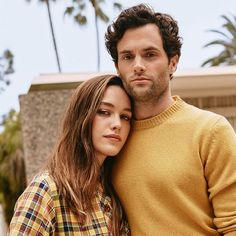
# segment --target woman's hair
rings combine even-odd
[[[83,224],[86,218],[86,212],[92,211],[92,202],[96,194],[99,180],[101,181],[107,194],[111,197],[113,209],[112,216],[112,231],[115,235],[119,235],[119,232],[123,226],[122,223],[122,209],[111,183],[110,175],[112,164],[112,160],[105,161],[102,167],[99,165],[99,161],[95,157],[93,144],[92,141],[92,124],[95,116],[98,110],[107,87],[111,85],[115,85],[124,89],[121,79],[119,77],[112,75],[102,75],[91,79],[83,83],[77,87],[72,96],[64,118],[62,130],[55,148],[47,166],[49,173],[55,181],[60,193],[63,197],[70,208],[78,217],[81,224]]]
[[[181,39],[179,36],[179,31],[177,23],[170,15],[161,13],[156,13],[152,8],[147,5],[143,4],[139,4],[139,5],[126,9],[122,11],[116,20],[109,26],[108,25],[107,31],[105,35],[105,41],[106,47],[116,65],[118,62],[118,58],[117,45],[127,30],[133,28],[137,28],[143,26],[147,24],[155,24],[159,28],[160,34],[162,38],[163,44],[163,48],[167,54],[169,61],[173,56],[178,55],[180,58],[181,52],[181,48],[182,44]]]

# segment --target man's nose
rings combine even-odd
[[[145,68],[144,63],[141,57],[136,57],[134,60],[134,72],[137,73],[141,73],[145,71]]]

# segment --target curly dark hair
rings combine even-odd
[[[167,55],[169,60],[174,56],[177,55],[180,57],[181,53],[182,39],[179,35],[179,29],[177,23],[170,15],[156,12],[149,6],[145,4],[140,4],[124,10],[123,10],[118,17],[112,24],[108,26],[107,31],[105,35],[105,43],[106,47],[116,65],[118,61],[117,45],[119,41],[123,36],[126,30],[143,26],[147,24],[153,23],[159,28],[161,37],[163,42],[163,47]]]

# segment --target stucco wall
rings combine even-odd
[[[66,105],[71,94],[72,90],[66,89],[68,90],[59,90],[37,91],[24,95],[20,95],[20,108],[22,128],[23,133],[24,153],[25,160],[26,164],[27,178],[28,181],[36,174],[41,167],[45,164],[49,154],[55,143],[58,132],[60,128],[60,123],[62,120]]]

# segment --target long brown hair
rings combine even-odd
[[[55,148],[47,166],[49,173],[55,181],[60,193],[63,197],[70,208],[78,217],[81,224],[85,223],[86,213],[92,211],[92,201],[95,195],[100,179],[107,195],[111,196],[113,209],[112,212],[112,231],[114,235],[120,235],[120,231],[123,227],[122,220],[122,208],[114,190],[111,184],[111,176],[112,160],[110,159],[104,162],[102,169],[99,163],[99,161],[95,158],[92,140],[92,123],[101,103],[104,94],[107,87],[111,85],[117,85],[124,89],[120,78],[113,75],[101,75],[93,78],[79,85],[72,96],[65,114],[62,130]]]

